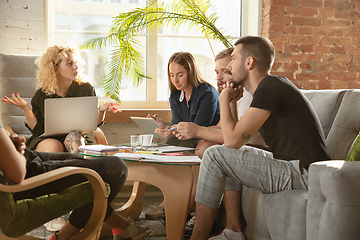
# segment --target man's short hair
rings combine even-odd
[[[224,58],[228,56],[232,56],[231,55],[234,50],[234,47],[230,47],[230,48],[225,49],[219,52],[215,57],[215,61],[219,60],[220,59]]]
[[[250,56],[254,58],[257,64],[258,70],[263,73],[269,72],[273,64],[275,56],[275,49],[271,41],[265,37],[253,36],[244,36],[236,41],[235,46],[242,43],[242,48],[240,53],[243,59],[245,59]]]

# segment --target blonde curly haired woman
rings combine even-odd
[[[20,107],[24,112],[26,120],[26,125],[33,134],[27,142],[28,149],[44,152],[60,152],[67,151],[72,153],[76,152],[79,146],[84,144],[86,139],[78,132],[72,132],[68,134],[59,135],[48,138],[39,137],[44,133],[44,105],[45,99],[52,98],[82,97],[87,96],[96,96],[94,87],[89,83],[84,81],[78,66],[77,53],[74,48],[54,45],[48,48],[45,54],[38,58],[35,62],[39,67],[37,74],[37,85],[39,88],[34,95],[31,101],[32,109],[26,101],[21,98],[20,94],[11,92],[12,99],[5,96],[3,101],[9,104]],[[105,103],[98,108],[98,124],[102,124],[106,111],[118,112],[121,111],[116,108],[119,104],[115,103]]]

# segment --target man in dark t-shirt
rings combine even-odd
[[[213,239],[245,240],[240,224],[241,206],[240,202],[242,185],[257,189],[264,193],[272,193],[280,191],[300,189],[307,189],[307,173],[309,165],[313,162],[330,159],[324,141],[324,136],[318,119],[311,105],[304,95],[286,78],[268,75],[273,63],[275,50],[271,42],[267,39],[262,37],[247,36],[239,39],[235,44],[235,49],[232,54],[232,60],[228,66],[234,80],[227,83],[220,96],[220,106],[221,128],[224,141],[224,145],[211,147],[206,150],[201,163],[196,196],[196,217],[192,240],[207,239],[209,235],[211,227],[224,194],[227,213],[227,225],[224,231]],[[248,110],[239,121],[235,122],[231,116],[229,103],[242,97],[242,86],[253,95],[253,100]],[[271,151],[267,151],[243,145],[258,130]]]

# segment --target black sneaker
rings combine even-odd
[[[190,218],[186,224],[185,228],[184,237],[186,238],[190,238],[192,234],[194,228],[195,220],[195,212],[191,213],[192,217]],[[221,228],[220,230],[215,222],[214,222],[211,229],[210,236],[208,237],[211,237],[217,235],[221,232]]]
[[[190,238],[192,234],[195,222],[195,212],[193,212],[191,213],[191,217],[187,222],[185,228],[184,237]]]

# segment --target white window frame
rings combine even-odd
[[[153,30],[148,32],[147,49],[147,75],[152,76],[152,78],[147,80],[147,101],[121,101],[121,109],[170,109],[169,101],[157,101],[157,96],[157,43],[158,36],[157,31]],[[250,35],[254,35],[258,36],[261,35],[262,21],[262,0],[242,0],[241,13],[242,11],[241,28],[241,36]],[[53,9],[53,0],[44,0],[45,18],[45,22],[44,26],[45,30],[45,44],[46,48],[50,46],[54,45],[54,29],[53,25],[54,20]],[[98,103],[108,102],[110,99],[100,99]]]

